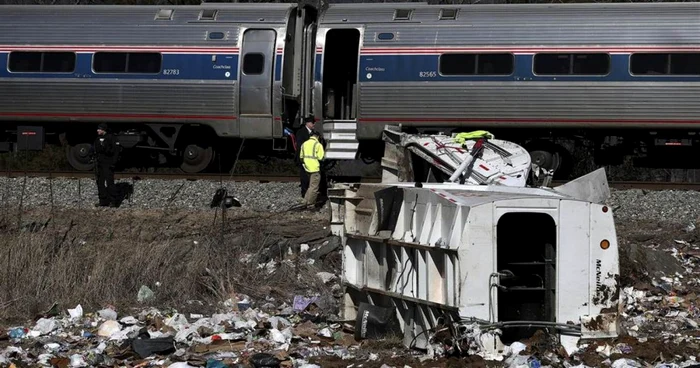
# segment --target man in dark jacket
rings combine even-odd
[[[117,207],[117,192],[114,180],[114,168],[116,164],[118,152],[118,146],[114,135],[110,133],[106,124],[99,124],[97,130],[98,136],[95,141],[94,146],[94,151],[96,155],[96,165],[99,202],[95,205],[96,207],[103,206]]]

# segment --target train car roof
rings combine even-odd
[[[207,34],[212,31],[225,32],[225,38],[217,41],[226,45],[237,42],[237,29],[240,24],[262,24],[278,26],[286,24],[290,11],[296,4],[234,4],[207,3],[196,6],[84,5],[14,5],[0,6],[0,45],[43,45],[66,44],[74,45],[97,44],[165,45],[169,44],[188,45],[212,44],[213,40],[207,40]]]
[[[620,3],[536,4],[440,5],[420,3],[344,4],[332,4],[321,16],[319,23],[323,27],[357,24],[365,26],[364,45],[374,44],[388,47],[399,46],[445,46],[474,45],[483,46],[542,45],[700,45],[700,3]],[[380,33],[392,33],[381,39],[377,38]]]
[[[477,16],[499,16],[509,19],[525,15],[579,17],[589,18],[600,16],[621,16],[625,15],[632,18],[636,16],[644,17],[666,15],[684,15],[690,17],[700,16],[700,2],[608,3],[503,4],[430,4],[423,2],[393,2],[389,3],[350,3],[332,4],[321,14],[320,23],[364,23],[387,22],[437,23],[441,20],[449,20],[467,22],[473,19],[472,15]],[[457,10],[456,18],[439,19],[443,9]],[[412,11],[408,15],[409,19],[397,19],[396,10]],[[408,14],[404,13],[398,15],[403,16]]]

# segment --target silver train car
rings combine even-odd
[[[153,151],[160,159],[176,160],[186,172],[197,172],[210,165],[217,149],[224,150],[239,139],[263,140],[255,146],[269,152],[294,152],[294,132],[305,119],[314,119],[327,141],[329,159],[381,158],[381,132],[386,124],[397,125],[408,131],[440,132],[486,129],[503,138],[526,144],[535,162],[546,168],[562,168],[572,143],[584,138],[591,143],[601,163],[616,161],[631,153],[657,157],[693,150],[698,143],[700,80],[700,3],[544,4],[498,5],[434,5],[422,3],[334,4],[321,8],[308,4],[207,4],[198,6],[5,6],[0,8],[0,58],[8,67],[0,69],[0,119],[6,127],[3,149],[38,149],[51,133],[60,137],[73,167],[90,168],[83,154],[94,132],[85,125],[102,122],[115,123],[123,146]]]
[[[300,51],[302,39],[293,36],[304,32],[306,12],[291,4],[246,5],[242,4],[205,4],[201,6],[156,7],[152,6],[0,6],[0,75],[0,119],[5,135],[2,146],[5,150],[22,149],[40,149],[53,137],[67,148],[67,159],[73,167],[84,170],[91,169],[89,149],[95,134],[95,123],[110,123],[124,149],[138,148],[164,162],[176,158],[185,172],[200,172],[212,163],[217,147],[224,149],[238,138],[272,140],[271,148],[284,150],[287,142],[282,118],[301,101]]]

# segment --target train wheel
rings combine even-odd
[[[90,162],[90,157],[91,143],[79,143],[77,144],[70,144],[66,146],[66,154],[67,160],[71,166],[77,170],[82,171],[88,171],[94,169],[94,163]]]
[[[573,158],[570,152],[563,146],[549,142],[537,141],[525,147],[529,152],[533,163],[546,170],[554,170],[554,179],[559,180],[563,180],[569,177],[573,168]]]
[[[180,167],[181,170],[187,173],[195,173],[200,172],[207,168],[212,161],[214,154],[214,150],[212,146],[206,146],[198,144],[191,144],[186,146],[183,154],[183,158]]]
[[[557,170],[561,163],[559,153],[555,152],[548,151],[542,150],[536,150],[530,152],[532,163],[547,170]]]

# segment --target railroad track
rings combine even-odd
[[[255,181],[263,183],[270,182],[296,182],[300,179],[297,175],[264,175],[242,174],[237,175],[210,173],[191,174],[177,173],[150,173],[128,172],[115,173],[115,179],[133,179],[137,180],[150,179],[173,180],[218,180],[239,182],[244,181]],[[622,181],[609,181],[609,187],[620,190],[637,189],[657,191],[658,190],[677,190],[700,191],[700,183],[668,182]],[[0,172],[0,177],[13,177],[17,178],[26,176],[31,177],[80,178],[94,178],[94,172],[60,171],[53,172],[39,171],[14,171],[12,172]],[[381,182],[381,178],[375,177],[330,176],[331,179],[337,182],[350,182],[377,183]],[[553,186],[564,185],[567,181],[554,181]]]
[[[156,173],[124,172],[117,172],[114,179],[131,179],[140,180],[149,179],[172,180],[208,180],[239,181],[278,182],[296,182],[300,180],[298,175],[266,175],[240,174],[236,175],[212,173],[187,174],[183,173],[172,173],[168,172]],[[40,171],[14,171],[12,172],[0,172],[0,177],[20,178],[25,176],[30,177],[79,178],[94,178],[95,174],[91,171],[90,172],[68,171],[56,171],[52,172]],[[331,176],[329,177],[335,181],[356,182],[380,182],[381,178],[365,178],[349,176]]]

